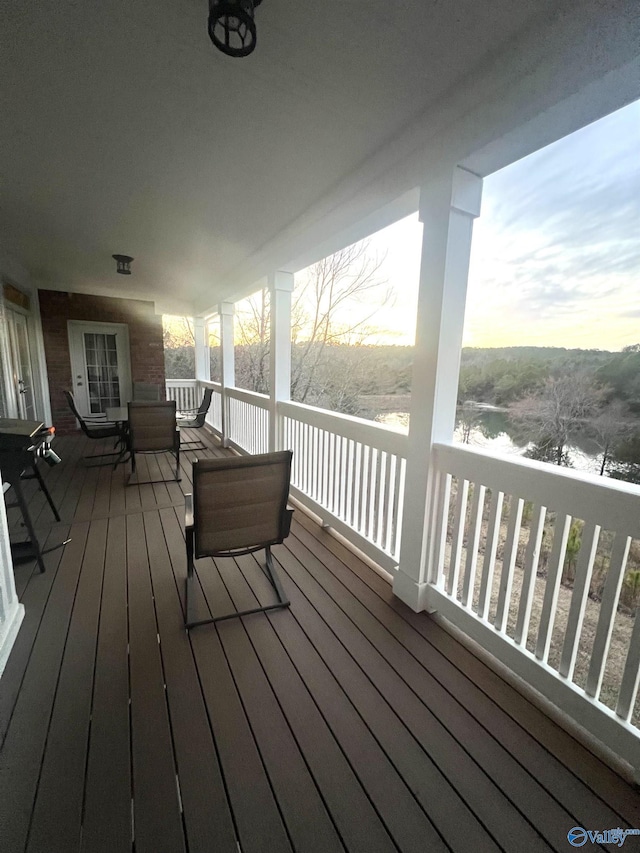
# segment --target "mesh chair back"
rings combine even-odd
[[[190,418],[186,412],[184,416],[179,414],[179,421],[181,426],[192,428],[200,428],[204,425],[211,402],[212,396],[212,389],[205,389],[203,399],[197,412],[194,416],[192,412]]]
[[[157,384],[142,382],[133,382],[133,397],[134,401],[159,401],[162,399],[161,394],[161,386]]]
[[[211,402],[213,392],[211,388],[207,388],[204,393],[202,401],[198,410],[198,415],[206,415],[209,409]]]
[[[132,450],[136,452],[157,452],[174,449],[176,444],[176,401],[163,401],[161,402],[130,402],[128,406],[130,438]]]
[[[234,458],[214,459],[198,459],[193,465],[195,555],[199,557],[236,550],[271,545],[282,541],[286,534],[286,508],[289,490],[292,452],[287,450],[279,452]]]
[[[81,430],[88,436],[92,438],[92,434],[87,425],[83,417],[79,412],[75,403],[75,399],[72,393],[67,390],[63,390],[64,394],[70,409],[80,425]]]
[[[74,397],[72,393],[67,390],[63,390],[63,393],[66,399],[70,409],[77,420],[82,421],[82,417],[79,413],[76,406]]]

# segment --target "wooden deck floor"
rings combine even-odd
[[[287,853],[357,853],[569,850],[567,831],[577,825],[590,829],[640,826],[640,795],[504,682],[426,614],[415,615],[394,598],[387,583],[298,510],[290,538],[273,552],[292,608],[184,631],[182,620],[185,571],[182,493],[190,491],[190,454],[184,454],[182,482],[124,488],[128,468],[85,468],[80,455],[96,449],[81,437],[56,440],[63,463],[46,474],[64,521],[54,525],[40,494],[30,502],[42,534],[52,546],[70,536],[72,542],[48,555],[44,575],[29,565],[16,567],[16,581],[27,614],[0,685],[0,849],[5,853],[117,853],[134,850],[138,853]],[[250,607],[272,593],[253,556],[199,564],[203,608]],[[169,472],[168,463],[152,461],[148,472],[153,479]],[[638,849],[630,837],[624,849]]]

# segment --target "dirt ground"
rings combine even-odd
[[[615,710],[635,617],[618,609],[614,621],[614,626],[599,699],[608,708]],[[585,687],[600,611],[600,602],[588,597],[579,645],[573,681],[580,687]],[[572,587],[560,585],[548,662],[551,667],[558,670],[573,591]],[[519,556],[515,567],[507,627],[507,634],[514,638],[516,622],[522,587],[523,573],[521,556],[524,552],[528,538],[529,528],[523,526],[520,539]],[[527,639],[527,649],[533,652],[536,643],[544,594],[547,579],[545,572],[538,574],[535,582],[530,624]],[[496,613],[502,567],[502,548],[506,535],[506,524],[502,524],[501,543],[496,560],[488,619],[492,624]],[[483,561],[483,545],[479,550],[474,591],[474,610],[478,600]],[[458,594],[461,595],[467,554],[465,546],[462,550],[461,575]],[[631,722],[636,725],[640,724],[640,700],[636,699]],[[450,542],[448,542],[445,566],[450,565]]]

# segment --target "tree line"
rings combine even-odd
[[[601,473],[640,483],[640,343],[616,352],[546,347],[468,348],[462,349],[458,396],[463,439],[467,441],[480,420],[478,404],[502,408],[526,431],[529,456],[559,465],[570,465],[568,449],[572,435],[585,434],[601,449]],[[376,416],[374,397],[410,394],[414,347],[381,345],[377,342],[386,331],[372,325],[373,319],[393,299],[386,282],[380,275],[381,259],[373,255],[366,240],[320,261],[297,278],[292,300],[291,396],[292,400],[356,416]],[[269,393],[270,312],[269,293],[264,289],[235,307],[235,381],[237,386],[261,393]],[[165,328],[165,362],[167,378],[193,378],[195,369],[193,328],[186,318]],[[214,329],[210,331],[211,379],[220,379],[220,346]]]

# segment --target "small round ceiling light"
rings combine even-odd
[[[252,53],[256,45],[256,28],[254,20],[254,10],[263,0],[209,0],[210,12],[208,22],[208,30],[211,40],[218,49],[227,55],[234,57],[244,57]]]
[[[131,268],[130,266],[134,258],[126,255],[115,254],[111,256],[116,260],[117,264],[117,273],[125,275],[131,275]]]

